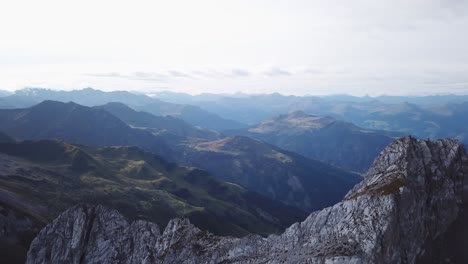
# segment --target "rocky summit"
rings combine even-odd
[[[464,221],[468,187],[468,159],[461,144],[452,140],[427,141],[406,137],[394,142],[383,150],[363,180],[350,191],[342,201],[335,205],[313,213],[304,221],[293,225],[280,235],[271,235],[266,238],[252,235],[241,238],[215,236],[200,230],[184,219],[172,219],[162,233],[156,224],[143,221],[129,223],[116,211],[101,206],[85,205],[76,206],[66,211],[43,229],[33,241],[28,252],[27,263],[328,263],[464,263],[456,258],[464,255],[451,254],[440,240],[450,238],[446,235],[457,223]]]

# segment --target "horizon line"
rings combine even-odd
[[[233,97],[241,95],[246,96],[273,95],[301,97],[336,97],[343,96],[347,97],[364,98],[398,97],[421,97],[444,96],[468,96],[468,94],[444,93],[427,93],[418,95],[416,94],[386,94],[372,95],[368,94],[362,95],[355,95],[347,93],[341,93],[319,94],[315,95],[311,94],[304,94],[300,95],[294,94],[287,94],[279,92],[263,93],[251,93],[240,91],[230,92],[221,92],[219,93],[211,92],[193,93],[176,91],[166,90],[153,91],[151,92],[146,91],[118,89],[112,90],[104,90],[88,86],[83,88],[71,89],[49,88],[44,87],[26,86],[26,87],[15,89],[14,90],[0,89],[0,91],[10,93],[1,97],[12,95],[20,91],[33,90],[40,90],[62,92],[66,92],[81,91],[89,89],[106,93],[115,92],[127,92],[135,94],[142,94],[151,97],[157,97],[158,94],[165,93],[179,94],[188,95],[193,97],[205,95],[213,95]]]

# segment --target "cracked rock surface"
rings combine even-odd
[[[468,160],[462,145],[456,141],[447,139],[432,141],[418,140],[408,136],[395,141],[382,151],[361,183],[357,184],[339,204],[312,213],[305,221],[293,225],[280,235],[272,235],[267,238],[251,235],[243,238],[221,237],[200,230],[185,219],[172,219],[162,233],[157,225],[146,221],[127,222],[117,211],[94,205],[79,205],[67,210],[42,230],[32,243],[28,252],[27,263],[324,263],[420,263],[427,253],[429,245],[445,235],[454,222],[459,221],[466,203]],[[448,258],[443,258],[450,263],[457,263]]]

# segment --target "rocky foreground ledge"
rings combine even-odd
[[[280,235],[272,235],[266,238],[253,235],[242,238],[219,237],[200,230],[184,219],[172,219],[162,233],[156,224],[145,221],[128,222],[116,211],[99,206],[85,205],[76,206],[66,211],[41,231],[31,244],[26,263],[328,263],[427,263],[428,259],[433,263],[458,263],[449,256],[437,254],[447,249],[438,248],[441,239],[447,239],[447,233],[457,222],[464,221],[465,214],[468,171],[468,159],[461,144],[453,140],[426,141],[405,137],[390,144],[378,157],[364,179],[347,194],[343,201],[331,207],[312,213],[305,221],[293,225]]]

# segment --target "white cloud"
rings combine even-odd
[[[292,74],[289,71],[282,69],[278,67],[273,67],[264,72],[264,74],[271,77],[280,76],[288,76]]]

